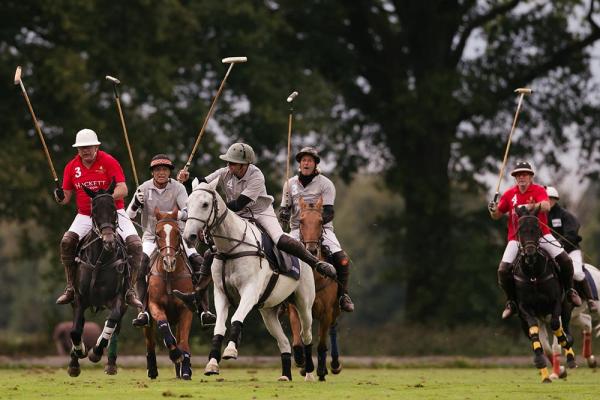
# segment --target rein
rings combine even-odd
[[[174,223],[178,232],[179,232],[178,220],[171,218],[167,218],[157,221],[155,230],[156,234],[155,234],[157,246],[157,255],[154,259],[151,265],[150,276],[157,276],[166,282],[166,291],[168,295],[172,295],[171,281],[174,280],[191,278],[192,274],[188,266],[180,234],[178,236],[178,242],[174,245],[170,245],[158,246],[159,242],[162,238],[158,235],[159,229],[159,225],[169,223]],[[171,248],[174,252],[173,256],[177,262],[178,259],[183,259],[184,270],[179,273],[174,274],[175,271],[168,272],[165,267],[166,264],[165,258],[169,256],[168,254],[163,254],[163,250],[166,250]],[[161,262],[163,266],[161,272],[156,268],[157,261]],[[187,271],[185,267],[188,267]]]

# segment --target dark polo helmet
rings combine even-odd
[[[295,158],[297,162],[301,162],[300,161],[304,155],[308,155],[312,156],[315,160],[316,164],[320,163],[320,157],[317,150],[313,147],[304,147],[296,154]]]
[[[531,166],[528,162],[522,161],[518,161],[515,166],[515,168],[511,171],[511,175],[514,177],[517,173],[526,172],[532,175],[536,175],[535,174]]]
[[[173,170],[174,166],[172,162],[168,157],[167,155],[163,154],[157,154],[151,159],[150,166],[150,170],[151,172],[154,167],[161,166],[165,166]]]

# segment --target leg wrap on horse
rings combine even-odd
[[[240,321],[233,321],[231,324],[230,334],[229,336],[229,340],[234,342],[236,346],[236,348],[239,347],[240,341],[241,343],[242,331],[243,323]]]
[[[72,286],[75,279],[76,271],[76,264],[75,260],[77,253],[77,246],[79,242],[79,236],[75,233],[70,231],[66,231],[63,237],[60,244],[60,251],[61,261],[65,269],[66,280],[68,285]]]
[[[514,279],[513,274],[513,267],[512,263],[500,262],[497,272],[498,280],[499,285],[505,293],[508,301],[516,301],[516,291]]]
[[[318,272],[328,277],[332,278],[336,278],[335,268],[327,262],[320,260],[308,251],[303,244],[290,236],[286,234],[281,236],[276,245],[278,249],[295,256],[309,265]]]
[[[160,332],[161,332],[165,346],[168,348],[172,346],[176,345],[176,340],[172,332],[169,324],[168,321],[160,320],[162,321],[157,321],[157,327]]]
[[[286,376],[290,381],[292,380],[291,365],[291,354],[289,353],[281,353],[282,371],[282,376]]]
[[[217,362],[221,362],[221,349],[224,336],[219,334],[213,336],[211,344],[211,349],[208,357],[209,359],[213,358],[217,360]]]

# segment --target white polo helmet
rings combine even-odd
[[[230,146],[225,154],[219,156],[220,159],[229,162],[241,164],[250,164],[255,162],[255,155],[254,151],[250,145],[243,143],[235,143]]]
[[[547,186],[546,189],[547,194],[549,198],[551,198],[560,199],[559,194],[556,188],[552,186]]]
[[[83,129],[76,133],[76,140],[72,147],[79,147],[99,145],[102,144],[98,141],[97,134],[93,130],[89,129]]]

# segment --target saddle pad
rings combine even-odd
[[[586,269],[585,264],[582,268],[585,275],[585,278],[588,282],[591,289],[593,300],[598,300],[599,299],[598,295],[598,291],[596,285],[592,276],[590,272]]]
[[[281,274],[297,280],[300,278],[300,267],[298,258],[281,251],[277,249],[272,240],[261,227],[257,225],[261,231],[262,235],[262,249],[272,269],[275,270]]]

